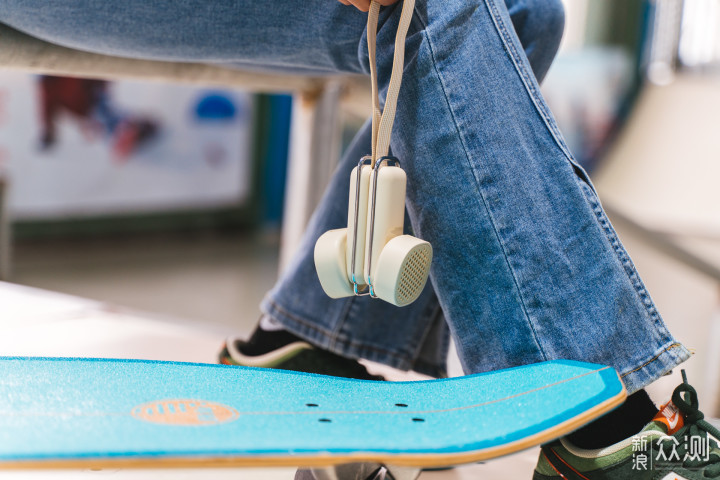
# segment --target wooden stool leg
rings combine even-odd
[[[8,200],[8,183],[6,178],[0,173],[0,280],[8,280],[10,275],[11,265],[11,224],[9,215]]]
[[[282,230],[282,243],[280,255],[280,267],[281,271],[289,262],[299,245],[309,219],[319,202],[337,165],[341,147],[341,137],[340,100],[345,87],[343,81],[335,79],[326,82],[319,90],[307,91],[294,95],[289,159]]]

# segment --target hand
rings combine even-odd
[[[337,0],[341,3],[347,5],[353,5],[360,10],[364,12],[368,12],[370,6],[371,0]],[[377,0],[380,5],[386,6],[391,5],[397,2],[399,0]]]

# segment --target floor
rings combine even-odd
[[[252,328],[259,315],[258,303],[273,284],[278,274],[278,242],[276,234],[243,235],[237,234],[184,234],[182,235],[132,236],[109,239],[51,242],[19,243],[15,249],[12,281],[18,283],[89,298],[146,312],[152,312],[174,318],[194,320],[210,328],[221,327],[242,333]]]

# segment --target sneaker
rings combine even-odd
[[[272,346],[270,350],[262,353],[255,352],[250,346],[250,342],[231,337],[227,339],[219,355],[220,364],[243,366],[269,368],[288,370],[367,380],[385,380],[382,376],[370,374],[364,365],[357,361],[340,356],[327,351],[316,348],[304,341],[296,341]]]
[[[683,371],[683,382],[674,391],[671,402],[661,408],[655,418],[638,434],[609,447],[597,450],[584,450],[573,445],[563,438],[543,446],[533,480],[626,480],[693,480],[720,479],[720,431],[704,419],[703,413],[699,411],[696,391],[688,384]]]

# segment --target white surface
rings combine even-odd
[[[0,285],[0,327],[5,334],[10,330],[20,327],[31,327],[39,323],[57,321],[61,319],[70,318],[80,315],[87,310],[100,308],[101,304],[91,300],[86,300],[64,294],[44,291],[3,282]]]
[[[717,186],[720,164],[717,160],[720,150],[720,135],[716,134],[720,118],[720,78],[713,76],[697,76],[687,75],[677,77],[675,82],[667,86],[648,86],[643,92],[626,126],[602,167],[594,177],[602,199],[622,206],[623,211],[644,222],[647,226],[690,236],[699,234],[720,238],[720,190]]]
[[[170,360],[212,363],[219,348],[226,335],[219,332],[208,332],[196,326],[142,316],[108,305],[71,296],[0,282],[0,351],[3,355],[16,356],[70,356]]]

